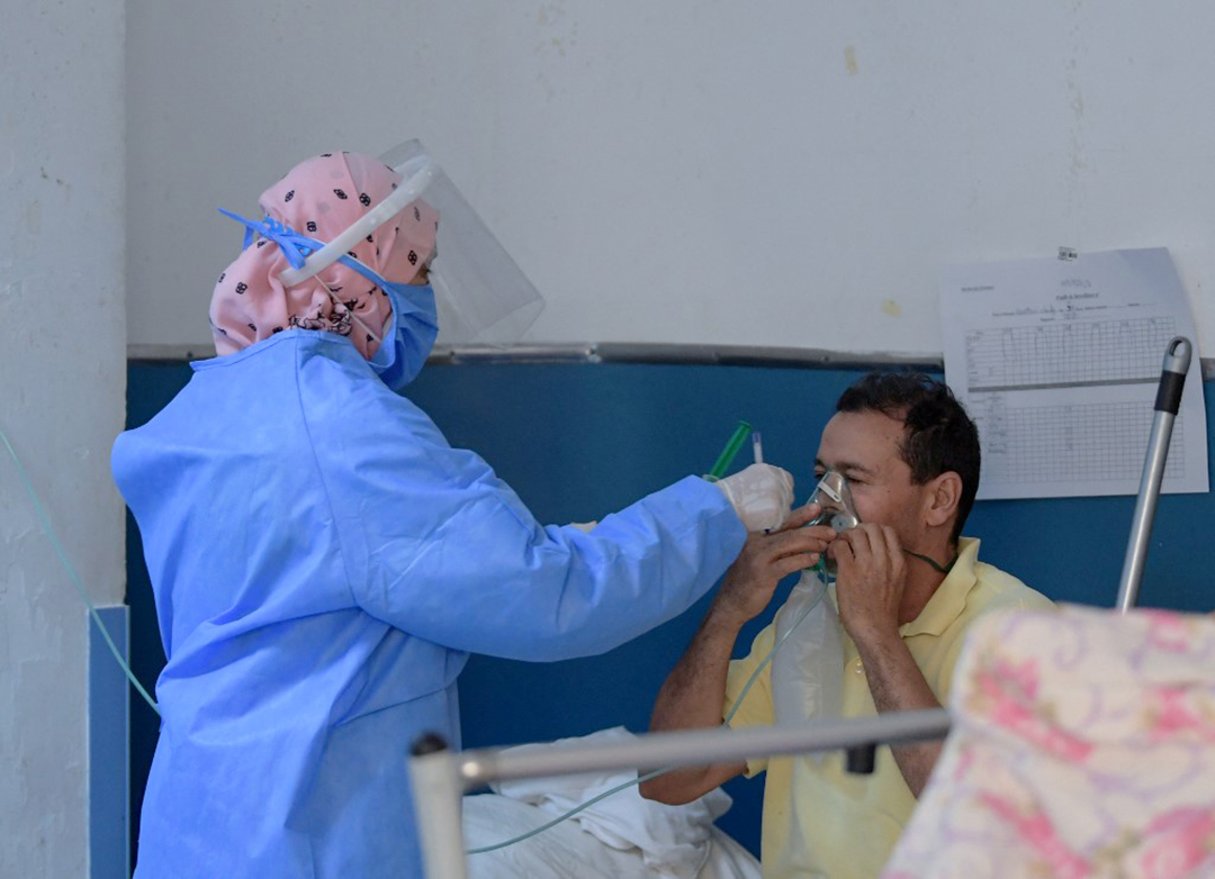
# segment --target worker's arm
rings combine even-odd
[[[658,695],[651,720],[651,732],[719,727],[722,723],[728,672],[733,647],[742,626],[767,606],[779,581],[790,574],[813,565],[834,534],[828,527],[803,528],[818,512],[817,506],[796,509],[780,531],[772,534],[752,533],[739,556],[726,575],[723,584],[687,651],[668,677]],[[673,804],[689,802],[746,770],[745,762],[676,769],[641,784],[641,794],[647,798]]]
[[[832,548],[839,570],[836,587],[841,623],[857,647],[876,710],[880,713],[895,711],[933,709],[941,706],[899,633],[899,612],[906,576],[905,557],[894,531],[888,526],[863,524],[843,534]],[[912,795],[919,796],[941,753],[941,742],[933,740],[892,746],[892,752]]]

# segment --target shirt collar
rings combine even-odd
[[[913,620],[899,627],[900,635],[906,637],[923,634],[939,636],[960,616],[966,606],[968,594],[977,581],[975,570],[980,540],[963,537],[958,540],[958,557],[949,573],[937,588],[919,615]]]

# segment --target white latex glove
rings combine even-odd
[[[749,532],[771,530],[779,527],[787,518],[792,506],[794,480],[790,473],[778,467],[767,464],[753,464],[739,472],[713,483],[722,490]]]

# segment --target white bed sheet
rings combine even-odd
[[[467,856],[470,879],[628,879],[632,877],[659,877],[668,875],[648,868],[639,849],[618,850],[609,846],[581,828],[576,821],[568,820],[527,840],[500,850]],[[464,797],[463,823],[465,848],[491,845],[534,829],[552,818],[551,813],[533,805],[495,794],[483,794]],[[713,826],[710,843],[696,879],[761,879],[760,863],[742,846],[721,830]]]

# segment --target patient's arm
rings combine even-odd
[[[888,526],[863,524],[841,536],[831,551],[839,566],[837,593],[841,622],[857,647],[875,707],[878,712],[930,709],[941,706],[902,638],[899,629],[902,615],[914,619],[941,578],[936,576],[930,588],[914,590],[908,595],[905,558],[894,530]],[[892,753],[911,792],[918,798],[941,752],[941,742],[935,740],[892,746]],[[917,598],[915,592],[922,592],[927,597]]]
[[[931,709],[941,707],[918,666],[896,629],[893,636],[874,635],[856,641],[876,710],[880,713],[894,711]],[[911,792],[918,798],[926,783],[941,753],[942,744],[938,739],[892,746],[892,753]]]
[[[742,626],[767,606],[778,582],[788,574],[813,565],[833,534],[828,527],[801,528],[819,512],[815,505],[796,509],[780,532],[772,534],[753,534],[730,569],[706,617],[684,655],[668,677],[657,697],[651,720],[651,732],[719,727],[722,723],[728,670],[733,647]],[[708,792],[730,778],[745,771],[745,762],[676,769],[641,784],[641,792],[644,797],[672,804],[686,803]]]
[[[742,625],[750,618],[738,616],[722,605],[720,598],[715,601],[688,649],[666,680],[657,697],[650,724],[651,732],[714,727],[721,726],[728,667],[734,642]],[[639,789],[643,797],[671,804],[679,804],[691,801],[746,770],[746,763],[740,762],[735,764],[717,764],[676,769],[642,783]]]

